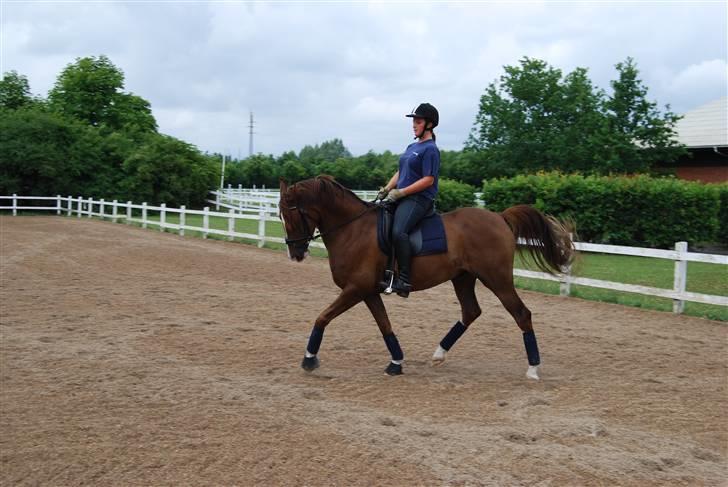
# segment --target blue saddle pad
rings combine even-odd
[[[441,215],[433,212],[425,217],[410,233],[410,241],[413,256],[429,255],[447,252],[447,242],[445,230]],[[378,212],[377,233],[378,244],[384,255],[390,255],[392,250],[391,237],[391,232],[393,217],[393,213],[383,206]]]

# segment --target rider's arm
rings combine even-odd
[[[385,187],[388,191],[396,187],[399,177],[399,171],[397,171],[392,177]]]
[[[426,189],[434,184],[434,176],[426,176],[406,187],[399,190],[406,195],[416,194]]]

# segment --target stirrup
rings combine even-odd
[[[385,295],[389,295],[393,293],[394,272],[391,270],[385,270],[384,276],[384,280],[380,284],[381,289],[382,287],[382,291]]]

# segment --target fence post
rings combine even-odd
[[[180,227],[179,228],[179,234],[180,236],[184,236],[184,231],[186,210],[186,206],[183,204],[180,208],[179,223]]]
[[[203,210],[203,237],[205,240],[208,236],[209,222],[209,207],[204,207]]]
[[[132,214],[132,203],[131,201],[127,201],[126,215],[126,224],[129,225],[131,224]]]
[[[266,213],[262,208],[259,212],[259,217],[258,236],[259,238],[258,243],[258,247],[261,248],[264,246],[265,241],[266,219]]]
[[[160,226],[159,228],[160,232],[164,232],[164,229],[166,221],[166,203],[163,203],[159,206],[161,207],[160,214]]]
[[[61,195],[57,195],[56,199],[57,203],[57,215],[60,215],[61,213]]]
[[[117,223],[118,217],[118,202],[117,200],[113,200],[112,205],[112,221],[113,223]]]
[[[571,276],[571,265],[568,265],[565,269],[563,275],[562,280],[560,280],[560,296],[570,296]]]
[[[571,275],[572,265],[570,264],[565,268],[562,280],[560,282],[560,296],[570,296],[571,279]],[[573,242],[573,237],[574,239],[573,233],[569,233],[570,240]]]
[[[142,206],[142,228],[146,229],[147,227],[147,203],[143,201]]]
[[[234,217],[235,213],[234,209],[229,209],[228,216],[228,234],[229,232],[228,239],[229,241],[233,241],[233,234],[235,231],[235,219]]]
[[[17,216],[17,194],[13,194],[12,204],[13,216]]]
[[[215,193],[215,199],[216,211],[219,211],[220,207],[220,193],[221,192],[217,191]]]
[[[89,219],[92,218],[93,208],[93,198],[89,197],[91,198],[88,198],[88,217]]]
[[[100,201],[100,217],[102,221],[104,219],[105,207],[105,201],[106,200],[102,199]]]
[[[72,212],[73,203],[72,201],[72,197],[70,194],[67,199],[67,216],[71,216]]]
[[[79,197],[78,199],[77,212],[77,218],[79,218],[80,219],[82,215],[82,197]]]
[[[674,292],[682,293],[686,291],[687,270],[687,262],[684,255],[688,250],[688,245],[686,241],[681,241],[675,243],[675,251],[678,252],[678,260],[675,261],[674,274]],[[685,301],[677,299],[673,299],[673,313],[680,314],[684,313]]]

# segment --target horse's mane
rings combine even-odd
[[[373,203],[365,201],[360,198],[351,190],[347,188],[329,175],[321,175],[297,184],[306,185],[306,183],[311,183],[311,189],[321,197],[325,203],[333,205],[336,204],[336,200],[342,198],[355,201],[366,206],[372,206]]]

